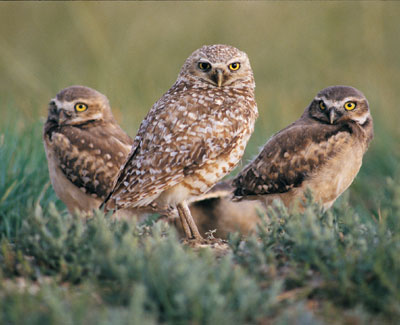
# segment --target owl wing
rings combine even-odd
[[[228,118],[226,114],[231,114],[232,106],[237,107],[242,105],[236,101],[226,97],[217,107],[210,102],[206,102],[195,97],[190,94],[179,94],[175,97],[170,95],[168,103],[162,99],[155,104],[142,123],[127,162],[120,174],[106,208],[119,208],[131,205],[138,207],[148,205],[162,192],[181,182],[187,176],[192,174],[206,163],[215,160],[231,151],[235,142],[241,137],[247,122],[232,117]],[[243,114],[238,109],[236,114]]]
[[[344,144],[349,141],[352,130],[348,125],[332,125],[316,123],[303,123],[301,119],[279,132],[268,141],[258,156],[233,180],[234,194],[237,197],[256,195],[263,195],[289,192],[293,188],[300,187],[304,181],[311,177],[316,170],[322,166],[339,151]]]
[[[52,151],[54,158],[58,160],[58,165],[63,174],[76,186],[80,188],[87,194],[104,199],[108,193],[118,172],[120,167],[124,162],[129,152],[133,140],[128,136],[116,125],[107,125],[88,128],[76,126],[63,126],[50,129],[45,127],[45,132],[44,137],[47,147]]]

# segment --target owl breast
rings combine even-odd
[[[193,176],[185,178],[183,182],[183,185],[189,188],[194,188],[193,195],[201,194],[207,191],[211,186],[217,182],[226,175],[233,170],[233,168],[237,165],[244,153],[245,148],[251,133],[245,132],[233,146],[231,151],[217,159],[211,161],[206,163],[204,167],[196,171]]]
[[[353,139],[347,139],[348,142],[341,146],[341,149],[334,158],[330,159],[321,169],[320,171],[310,178],[310,181],[304,184],[304,188],[307,186],[313,189],[313,193],[316,201],[322,203],[325,209],[330,208],[337,198],[352,184],[362,165],[362,158],[366,150]],[[328,178],[329,182],[326,181]]]
[[[183,200],[189,200],[206,192],[216,183],[235,168],[244,154],[245,148],[253,130],[253,124],[250,124],[244,133],[239,136],[237,141],[233,143],[230,151],[216,159],[210,160],[192,174],[185,177],[183,181],[162,193],[155,201],[157,206],[166,208],[166,207],[175,205]]]

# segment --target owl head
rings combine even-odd
[[[95,90],[84,86],[71,86],[62,90],[50,101],[48,109],[48,120],[60,126],[65,125],[82,125],[89,122],[100,121],[114,121],[114,120],[107,97]]]
[[[370,119],[370,114],[368,101],[362,92],[352,87],[346,86],[331,86],[320,91],[313,100],[303,114],[321,122],[328,124],[336,124],[348,121],[353,121],[361,125],[363,125],[366,121]]]
[[[185,62],[178,77],[182,80],[189,80],[199,87],[209,88],[224,87],[233,87],[237,88],[245,86],[250,86],[254,88],[254,81],[253,74],[247,54],[234,47],[227,45],[206,45],[195,51],[191,55]]]

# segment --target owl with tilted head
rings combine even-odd
[[[247,143],[253,131],[255,121],[258,115],[254,94],[255,84],[253,74],[248,57],[245,53],[232,46],[224,45],[204,46],[192,53],[183,65],[176,81],[168,91],[155,103],[141,124],[128,158],[110,195],[105,202],[106,211],[130,207],[149,209],[165,214],[173,214],[177,211],[187,238],[202,239],[187,204],[195,197],[204,193],[236,166],[243,155]]]
[[[350,186],[360,169],[363,157],[373,137],[373,123],[368,102],[363,93],[353,87],[343,86],[333,86],[324,89],[318,93],[299,119],[271,137],[256,158],[245,167],[233,181],[234,193],[237,200],[243,199],[254,199],[259,200],[268,205],[275,199],[281,199],[286,206],[291,207],[304,198],[304,194],[307,189],[311,190],[317,202],[321,203],[325,209],[329,208],[340,195]]]
[[[95,90],[84,86],[72,86],[62,90],[50,101],[48,109],[48,117],[43,130],[43,137],[51,182],[58,197],[64,202],[71,213],[81,211],[88,213],[98,208],[110,190],[119,170],[129,153],[133,141],[119,126],[113,117],[107,97]]]

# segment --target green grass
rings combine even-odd
[[[218,324],[245,323],[309,324],[332,323],[395,323],[400,315],[400,153],[398,120],[400,96],[399,23],[400,6],[396,3],[360,2],[301,2],[140,3],[0,3],[0,166],[0,324],[67,324],[190,323]],[[70,216],[51,188],[41,136],[42,122],[48,102],[60,89],[73,84],[84,84],[98,89],[109,97],[116,118],[130,135],[134,136],[140,122],[152,104],[171,86],[184,59],[196,48],[209,43],[226,43],[235,45],[249,54],[257,83],[256,94],[260,117],[243,161],[255,155],[269,136],[297,118],[319,90],[334,83],[352,85],[363,91],[369,100],[375,126],[375,136],[356,180],[329,212],[323,213],[310,201],[304,214],[289,213],[279,206],[270,209],[267,216],[261,216],[258,234],[244,239],[233,233],[229,242],[232,252],[219,259],[209,250],[194,251],[180,243],[173,229],[157,224],[153,226],[136,225],[134,221],[111,221],[100,213],[87,222]]]

